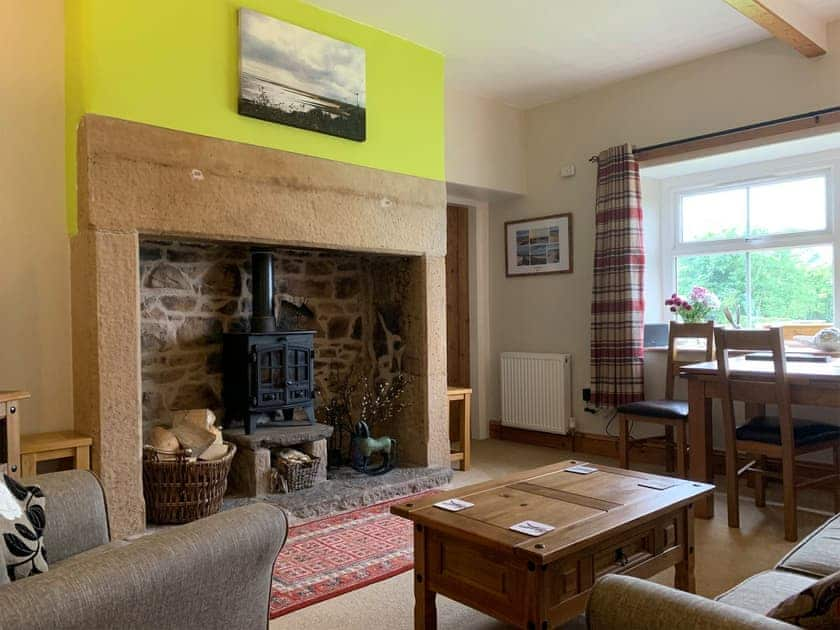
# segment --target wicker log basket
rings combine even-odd
[[[310,455],[310,460],[303,462],[290,462],[277,458],[273,475],[273,484],[275,492],[286,493],[291,493],[310,488],[314,485],[321,459]]]
[[[221,459],[209,461],[191,460],[192,450],[165,451],[149,446],[144,447],[143,470],[143,486],[148,520],[155,524],[181,524],[190,522],[219,512],[227,486],[227,478],[236,449],[235,445],[226,442],[229,451]]]

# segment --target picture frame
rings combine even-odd
[[[240,115],[361,142],[366,141],[366,51],[360,47],[247,8],[240,8],[238,13],[239,25],[239,78],[238,111]]]
[[[572,212],[557,214],[506,222],[504,226],[505,232],[505,245],[506,277],[512,277],[573,272]]]

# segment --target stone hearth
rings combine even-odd
[[[383,475],[371,477],[347,467],[329,471],[328,479],[310,489],[290,494],[269,494],[254,499],[233,494],[227,496],[224,501],[224,510],[256,501],[263,501],[279,507],[286,512],[292,525],[316,518],[436,488],[450,482],[453,474],[451,467],[424,467],[410,466],[397,468]]]
[[[448,467],[448,445],[445,344],[445,297],[444,260],[446,245],[445,183],[102,117],[85,115],[78,130],[78,234],[71,240],[74,395],[75,428],[93,437],[92,466],[99,475],[109,499],[111,534],[117,538],[144,530],[145,514],[142,490],[142,397],[140,241],[191,241],[236,244],[247,243],[294,249],[316,249],[372,255],[396,255],[405,258],[404,319],[406,323],[404,369],[413,378],[413,405],[397,426],[384,428],[401,442],[401,461],[423,467]]]

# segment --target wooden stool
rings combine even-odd
[[[24,435],[20,437],[21,469],[21,476],[25,478],[37,476],[37,462],[48,461],[65,458],[74,458],[74,469],[90,470],[90,450],[92,443],[91,437],[71,431],[56,432]]]
[[[472,389],[463,387],[448,387],[448,399],[450,403],[450,411],[452,401],[463,401],[460,405],[460,413],[455,423],[450,420],[450,442],[460,442],[461,450],[457,451],[453,450],[450,451],[450,461],[460,461],[460,470],[468,470],[470,466],[470,408]]]

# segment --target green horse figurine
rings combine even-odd
[[[370,475],[377,475],[385,473],[393,469],[396,457],[396,440],[390,437],[372,438],[367,423],[363,421],[358,421],[355,426],[351,447],[351,455],[353,467],[361,472]],[[369,467],[371,456],[379,453],[381,457],[380,465],[373,468]]]

